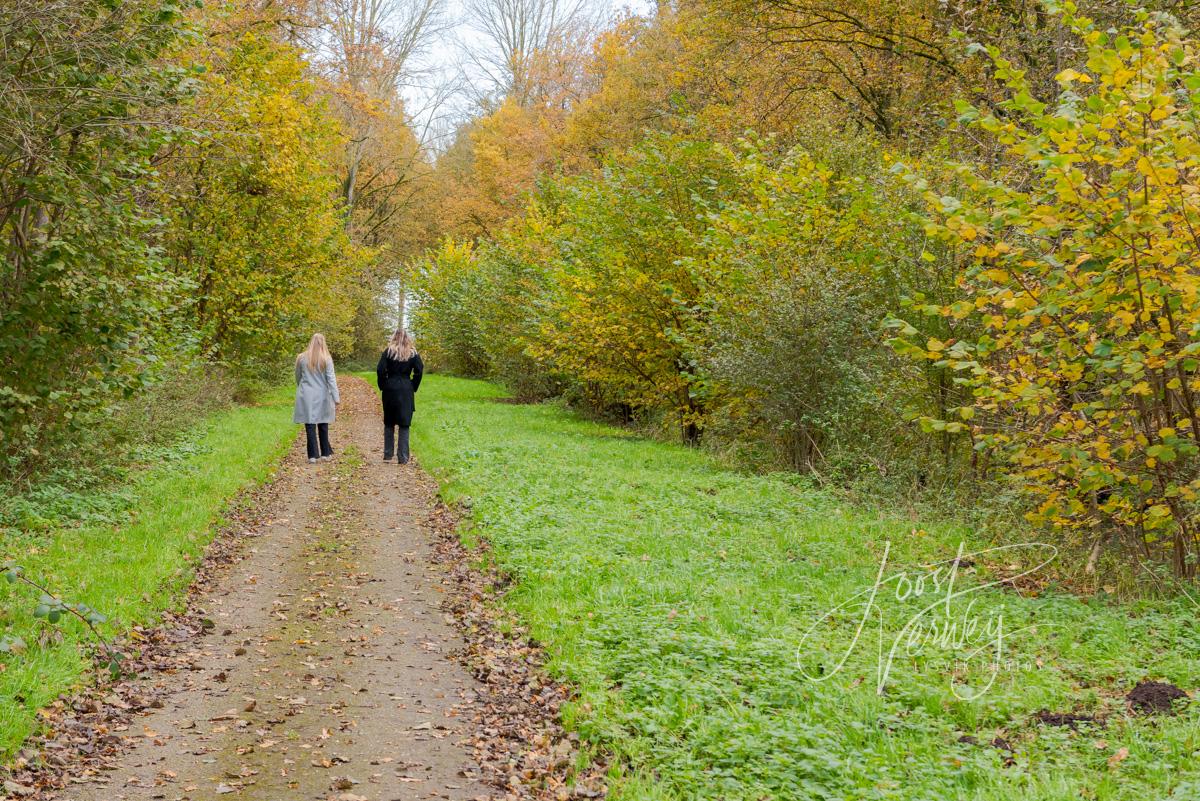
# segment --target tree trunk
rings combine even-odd
[[[406,289],[403,280],[399,281],[397,310],[398,314],[398,320],[397,329],[406,329]]]

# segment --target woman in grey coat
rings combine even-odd
[[[315,333],[306,350],[298,355],[295,364],[295,376],[297,387],[293,418],[293,422],[305,424],[308,461],[312,463],[331,460],[333,454],[328,435],[328,426],[334,420],[336,406],[341,402],[333,362],[323,334]]]

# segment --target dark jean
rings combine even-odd
[[[384,447],[384,460],[390,460],[396,453],[399,463],[408,463],[410,457],[409,444],[410,427],[404,426],[385,426]],[[399,434],[394,443],[395,432],[398,428]]]
[[[332,456],[333,452],[328,436],[329,426],[329,423],[305,424],[308,459]]]

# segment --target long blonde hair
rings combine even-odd
[[[397,329],[390,339],[386,349],[387,355],[397,361],[406,361],[412,358],[415,353],[415,347],[413,338],[405,329]]]
[[[297,356],[297,363],[304,361],[309,369],[314,371],[324,369],[332,360],[325,338],[322,333],[314,333],[306,349]]]

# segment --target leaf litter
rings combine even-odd
[[[605,795],[606,758],[593,752],[581,760],[579,737],[562,729],[557,712],[572,693],[544,675],[545,654],[495,601],[511,578],[473,567],[478,554],[465,551],[454,532],[458,519],[455,512],[434,499],[437,492],[428,476],[419,475],[434,541],[434,560],[447,570],[440,589],[443,609],[465,639],[467,645],[455,654],[480,683],[461,691],[461,712],[469,718],[469,733],[464,742],[479,764],[459,771],[462,779],[488,782],[506,799],[544,799],[599,798]],[[266,526],[289,521],[268,516],[278,497],[279,481],[273,480],[240,495],[196,569],[183,612],[165,611],[156,625],[132,627],[121,644],[132,678],[112,682],[97,674],[97,684],[61,698],[42,711],[43,733],[31,738],[0,776],[5,795],[35,801],[57,798],[64,789],[108,775],[138,741],[158,741],[159,732],[135,723],[135,718],[163,708],[167,682],[154,682],[153,676],[178,677],[201,669],[189,649],[219,629],[203,599],[220,591],[230,566],[247,556],[245,545]],[[209,788],[220,796],[238,794],[253,781],[259,770],[243,765]],[[369,764],[395,768],[399,782],[420,782],[423,765],[381,756]],[[355,779],[337,775],[329,780],[330,799],[360,801]],[[227,721],[211,729],[250,727],[236,706],[204,722]],[[346,603],[321,601],[311,614],[348,615]],[[450,729],[433,723],[414,728],[417,736],[446,737]],[[176,771],[159,770],[152,774],[154,786],[177,782]],[[334,755],[315,758],[312,763],[328,769],[350,760]],[[194,719],[172,721],[178,732],[201,731]],[[436,641],[420,638],[416,647],[434,655],[442,650]],[[217,762],[207,746],[189,751],[211,766]],[[287,698],[288,715],[309,705],[305,697]],[[250,714],[261,706],[257,698],[243,698],[241,713]],[[257,731],[257,748],[266,751],[277,743]],[[414,553],[406,553],[396,561],[420,564]],[[201,789],[194,783],[179,784],[185,795]],[[248,640],[232,653],[246,659]],[[255,752],[255,744],[237,748],[237,755]],[[353,589],[373,579],[354,576]],[[344,642],[368,641],[365,635],[345,637]],[[142,781],[131,775],[126,786],[135,787]],[[287,620],[287,605],[273,610]],[[267,719],[262,725],[269,727],[283,721]],[[316,592],[314,602],[326,595]]]

